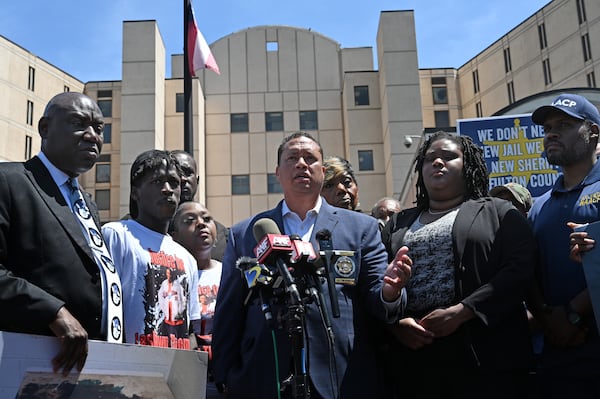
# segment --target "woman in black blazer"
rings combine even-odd
[[[508,202],[487,196],[488,176],[481,149],[467,137],[437,131],[424,143],[417,154],[415,171],[418,175],[417,188],[417,206],[394,215],[383,231],[382,238],[390,257],[402,246],[407,246],[413,263],[412,276],[407,286],[407,308],[404,317],[390,329],[390,349],[386,364],[390,395],[399,397],[415,391],[424,397],[452,397],[461,398],[518,397],[525,394],[528,373],[533,362],[526,313],[523,302],[533,274],[535,243],[526,219]]]

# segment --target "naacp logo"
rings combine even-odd
[[[342,277],[347,278],[353,276],[355,272],[355,265],[353,259],[347,256],[341,256],[335,261],[334,267],[338,275]]]
[[[572,100],[566,99],[559,99],[552,103],[553,106],[559,105],[565,107],[573,107],[577,105],[577,102]]]

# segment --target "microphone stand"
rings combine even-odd
[[[281,383],[284,386],[291,386],[292,392],[292,398],[299,399],[310,399],[310,391],[308,382],[307,359],[307,355],[305,345],[304,308],[299,291],[289,271],[287,266],[283,260],[277,258],[276,265],[286,287],[289,299],[287,318],[288,333],[291,339],[292,348],[293,373]]]

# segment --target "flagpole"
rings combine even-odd
[[[192,80],[191,73],[189,69],[188,39],[188,28],[190,21],[190,15],[189,8],[191,8],[191,0],[183,0],[183,4],[184,22],[183,26],[184,34],[184,59],[183,63],[184,75],[184,150],[193,156],[193,113],[192,90]]]

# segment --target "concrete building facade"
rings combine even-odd
[[[275,175],[277,148],[285,135],[298,130],[307,130],[320,141],[327,155],[340,155],[348,158],[355,168],[359,180],[361,201],[367,212],[378,198],[390,192],[398,194],[405,179],[396,170],[408,170],[413,152],[400,144],[405,134],[421,133],[419,81],[413,13],[407,12],[382,12],[379,30],[379,72],[373,69],[372,48],[342,49],[337,42],[311,30],[280,26],[254,27],[231,34],[213,43],[212,51],[219,63],[221,75],[205,70],[193,83],[194,123],[194,157],[198,161],[201,178],[199,197],[222,223],[230,224],[275,205],[283,197]],[[171,56],[173,76],[166,79],[164,47],[156,21],[125,21],[123,27],[123,79],[118,82],[88,82],[84,91],[98,101],[112,101],[112,108],[105,113],[112,134],[104,149],[102,161],[83,178],[85,187],[95,194],[104,220],[113,220],[128,212],[130,166],[137,154],[150,148],[183,149],[182,78],[183,59],[181,55]]]
[[[0,101],[0,161],[21,161],[28,159],[39,151],[41,141],[37,129],[37,124],[49,99],[59,92],[68,91],[82,92],[85,87],[84,83],[24,49],[7,39],[0,36],[0,86],[1,90]]]
[[[344,155],[356,169],[362,210],[368,213],[379,196],[394,196],[409,206],[415,197],[412,164],[415,152],[426,133],[441,129],[453,130],[457,119],[489,116],[513,111],[530,112],[547,94],[559,90],[585,90],[600,105],[600,92],[595,89],[600,57],[600,42],[589,39],[600,36],[600,3],[589,0],[553,0],[459,68],[418,69],[413,10],[381,12],[377,34],[377,70],[373,66],[373,48],[343,48],[336,41],[308,29],[272,25],[249,28],[218,39],[211,47],[222,74],[205,71],[193,81],[194,127],[194,151],[201,177],[198,199],[206,204],[220,222],[229,225],[276,204],[283,196],[275,178],[276,150],[284,136],[298,129],[310,131],[321,143],[327,155]],[[0,141],[0,159],[19,161],[36,154],[40,147],[36,124],[48,99],[62,90],[84,91],[98,101],[106,117],[107,131],[101,160],[81,181],[95,197],[104,221],[115,220],[128,212],[129,168],[136,155],[149,148],[183,149],[183,55],[171,55],[172,76],[166,77],[166,53],[156,21],[124,21],[122,81],[81,82],[0,36],[0,84],[9,94],[0,98]],[[31,68],[35,69],[35,90],[29,89]],[[405,145],[408,136],[413,145]]]

